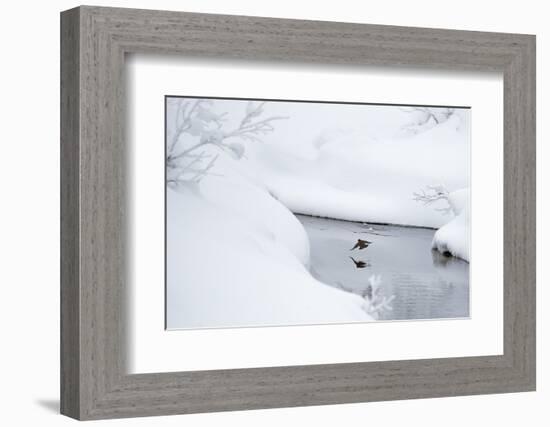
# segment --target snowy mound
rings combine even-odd
[[[226,326],[333,323],[374,320],[365,308],[366,301],[361,297],[326,285],[313,278],[306,267],[309,261],[309,242],[304,229],[295,216],[264,189],[226,170],[223,179],[209,176],[201,182],[200,189],[187,187],[167,190],[168,213],[167,254],[167,305],[168,324],[170,328],[192,328]]]
[[[432,245],[432,247],[444,254],[448,254],[468,261],[470,260],[469,245],[469,231],[470,227],[469,204],[469,189],[462,189],[449,194],[449,203],[455,217],[449,222],[443,226],[435,233]]]

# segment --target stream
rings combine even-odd
[[[379,225],[313,217],[302,215],[296,215],[305,228],[310,240],[311,256],[310,271],[315,278],[326,284],[350,292],[362,294],[369,285],[368,279],[372,275],[380,275],[381,283],[379,290],[380,295],[394,298],[391,303],[392,309],[380,312],[379,320],[396,320],[462,318],[469,316],[469,263],[457,258],[445,256],[430,248],[435,229],[388,225]],[[371,242],[368,247],[352,249],[359,239]]]

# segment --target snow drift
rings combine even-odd
[[[444,254],[448,254],[470,261],[469,242],[470,218],[470,192],[468,188],[449,193],[449,201],[453,214],[455,215],[453,219],[436,231],[432,244],[432,247]]]
[[[189,186],[167,191],[167,278],[167,324],[170,329],[233,326],[331,323],[372,320],[367,302],[361,297],[328,286],[314,279],[308,271],[309,243],[305,231],[295,216],[264,189],[236,175],[231,176],[227,168],[222,178],[209,177],[201,182],[200,191]]]
[[[298,149],[274,142],[263,145],[250,145],[247,149],[248,164],[253,168],[272,194],[293,212],[337,219],[438,228],[445,224],[446,218],[433,209],[426,209],[412,199],[413,191],[434,183],[442,183],[452,191],[469,186],[469,154],[464,145],[469,127],[462,123],[463,119],[457,115],[446,122],[415,135],[395,135],[380,139],[371,137],[361,131],[324,133],[308,141],[294,141]]]

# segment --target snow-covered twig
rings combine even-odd
[[[205,175],[213,175],[211,171],[219,155],[206,154],[205,149],[210,146],[226,152],[238,159],[244,156],[244,146],[236,142],[230,142],[227,140],[239,138],[247,140],[261,141],[260,136],[268,134],[274,130],[273,121],[288,118],[277,116],[259,119],[264,111],[265,102],[258,103],[248,102],[244,116],[235,129],[226,130],[223,126],[227,113],[217,113],[213,111],[213,101],[208,99],[189,100],[185,99],[178,99],[175,116],[175,129],[167,146],[167,153],[166,160],[169,179],[166,180],[172,185],[187,182],[198,183]]]
[[[448,107],[444,108],[440,107],[429,107],[413,106],[411,107],[402,107],[401,110],[411,114],[412,118],[411,122],[403,126],[403,130],[416,134],[422,131],[445,122],[455,113],[455,109]]]
[[[426,186],[426,189],[422,189],[418,192],[413,192],[413,200],[423,203],[425,206],[430,205],[438,201],[442,200],[446,202],[447,206],[443,208],[436,208],[437,211],[447,214],[452,212],[452,208],[449,202],[449,192],[444,185],[432,185],[430,186]]]
[[[387,296],[381,295],[380,291],[381,287],[381,275],[370,275],[367,286],[359,292],[353,290],[345,286],[340,282],[336,282],[336,285],[345,291],[358,294],[364,299],[363,309],[371,316],[375,319],[378,319],[383,312],[394,310],[390,303],[395,299],[395,295]]]
[[[369,283],[364,293],[364,297],[366,302],[365,309],[373,318],[378,319],[383,312],[394,310],[390,303],[395,299],[395,295],[385,296],[380,294],[381,276],[379,275],[372,275],[369,279]]]
[[[249,102],[246,110],[245,117],[242,119],[238,128],[230,132],[225,133],[224,137],[227,138],[240,137],[257,141],[261,140],[255,135],[262,134],[266,134],[274,130],[272,123],[273,121],[286,119],[289,117],[283,116],[274,116],[254,122],[253,119],[263,114],[263,109],[265,105],[265,101],[256,105],[252,102]]]

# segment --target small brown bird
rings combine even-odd
[[[367,262],[360,260],[356,260],[352,257],[350,256],[349,258],[353,261],[357,269],[358,268],[365,268],[368,264]]]
[[[372,242],[365,240],[362,239],[358,239],[357,242],[350,250],[353,250],[358,248],[360,250],[367,248]]]

